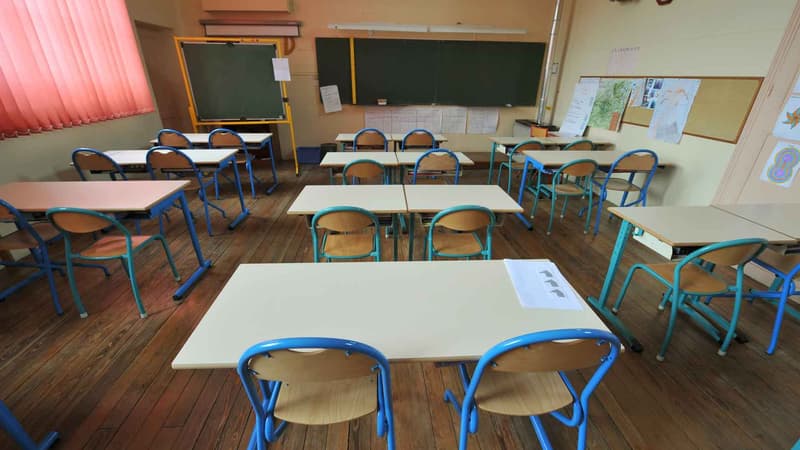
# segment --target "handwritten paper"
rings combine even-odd
[[[325,113],[330,113],[335,112],[342,111],[342,107],[339,92],[337,85],[329,85],[327,86],[321,86],[320,89],[323,105]]]
[[[611,50],[607,67],[607,75],[630,75],[635,73],[639,60],[639,47],[626,47],[622,48],[615,48]]]
[[[468,111],[467,134],[492,134],[496,132],[499,119],[499,108],[469,108]]]
[[[365,107],[365,128],[374,128],[388,133],[391,129],[391,109],[383,107]]]
[[[568,111],[561,125],[559,132],[560,135],[570,137],[583,136],[586,127],[592,110],[599,87],[600,78],[583,78],[576,84]]]
[[[441,133],[454,134],[466,134],[467,116],[467,108],[458,106],[451,106],[447,107],[439,107],[442,114],[442,118]]]
[[[365,128],[376,128],[385,132],[398,133],[406,133],[414,129],[425,129],[435,134],[441,133],[458,134],[465,134],[467,119],[467,108],[463,107],[437,106],[415,106],[393,107],[366,107],[365,112]]]
[[[276,81],[291,81],[291,76],[289,66],[289,60],[286,58],[272,58],[273,66],[274,77]]]
[[[547,260],[514,260],[504,259],[505,266],[517,294],[520,303],[523,308],[573,310],[580,310],[584,308],[582,300],[578,298],[572,287],[563,276],[555,264]]]

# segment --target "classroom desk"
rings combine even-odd
[[[714,243],[743,238],[765,238],[769,243],[779,245],[789,245],[796,244],[796,239],[714,207],[708,206],[656,206],[654,207],[610,207],[609,211],[622,220],[601,292],[598,298],[590,297],[586,300],[627,340],[633,350],[639,352],[643,347],[617,316],[607,307],[610,292],[618,266],[633,227],[639,228],[671,247],[673,251],[673,257],[686,255],[700,247]]]
[[[402,185],[306,185],[286,212],[290,215],[299,215],[312,216],[319,211],[334,206],[353,206],[365,209],[377,215],[391,215],[392,221],[394,259],[397,260],[398,250],[398,238],[397,215],[407,212],[405,195]],[[380,229],[374,232],[380,233]]]
[[[190,182],[186,180],[137,180],[131,181],[26,182],[17,182],[0,185],[0,197],[13,205],[23,213],[41,216],[49,209],[55,207],[77,207],[107,213],[123,213],[142,216],[149,219],[157,218],[177,201],[181,204],[184,217],[198,262],[198,267],[188,280],[182,284],[173,296],[174,301],[181,299],[187,292],[211,266],[211,261],[204,258],[197,236],[186,198],[183,191]]]
[[[172,369],[235,368],[242,353],[251,346],[264,340],[302,336],[325,336],[356,340],[375,347],[391,361],[455,361],[476,360],[492,346],[506,339],[527,333],[566,328],[608,329],[588,305],[580,310],[528,309],[521,306],[502,260],[491,261],[369,262],[326,264],[300,263],[272,264],[241,264],[236,270],[172,362]],[[264,286],[276,286],[275,296],[262,295]],[[413,283],[413,296],[407,288],[409,283]]]
[[[522,207],[500,187],[495,185],[420,185],[404,185],[407,206],[409,214],[409,260],[413,260],[415,213],[436,213],[451,207],[465,205],[476,205],[485,207],[496,213],[522,213]]]
[[[489,165],[489,173],[488,184],[492,184],[494,170],[494,164],[497,150],[506,155],[506,148],[515,146],[527,140],[537,140],[547,147],[561,148],[575,141],[586,139],[581,137],[562,137],[558,136],[548,137],[491,136],[489,138],[492,143]],[[606,139],[591,139],[595,146],[600,147],[599,149],[605,149],[615,143]]]
[[[272,143],[272,133],[237,133],[244,141],[247,146],[257,146],[261,152],[266,148],[268,150],[273,179],[273,184],[267,188],[266,193],[268,196],[277,188],[279,183],[278,178]],[[183,133],[193,145],[202,145],[207,146],[210,133]],[[157,139],[150,139],[150,145],[157,145]]]
[[[800,203],[780,204],[772,203],[765,203],[762,204],[714,205],[715,207],[750,221],[791,237],[800,241]]]
[[[407,150],[409,151],[395,153],[399,165],[406,166],[415,166],[417,159],[425,152],[414,150]],[[475,163],[462,152],[453,152],[456,156],[461,166],[473,166]]]
[[[336,142],[342,145],[339,151],[343,151],[347,146],[351,147],[356,133],[339,133],[336,138]],[[391,146],[394,151],[399,151],[399,145],[406,133],[384,133]],[[433,134],[438,147],[441,143],[448,141],[447,137],[441,134]]]
[[[229,149],[192,149],[180,150],[191,159],[194,164],[200,168],[211,168],[215,173],[219,173],[223,170],[230,167],[234,174],[234,179],[240,204],[241,210],[240,214],[229,224],[228,228],[233,229],[239,225],[250,213],[249,209],[245,205],[239,172],[236,166],[236,154],[238,149],[233,148]],[[110,157],[119,165],[123,167],[129,166],[138,167],[146,166],[146,156],[149,150],[111,150],[104,153]],[[209,236],[211,233],[210,223],[208,224]]]

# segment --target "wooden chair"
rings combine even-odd
[[[594,143],[590,140],[582,139],[584,140],[578,140],[571,143],[565,146],[564,146],[562,150],[576,150],[589,151],[596,150]]]
[[[771,272],[775,278],[768,290],[752,290],[749,295],[755,298],[760,298],[777,306],[777,310],[770,341],[766,353],[770,355],[774,354],[777,347],[783,320],[785,313],[793,316],[796,320],[800,320],[800,312],[790,306],[787,302],[790,297],[800,295],[800,291],[794,281],[800,274],[800,254],[782,255],[768,249],[753,260],[755,264]]]
[[[335,206],[318,211],[312,218],[311,225],[312,243],[314,251],[314,262],[319,262],[322,257],[329,262],[333,260],[356,259],[371,257],[376,261],[380,261],[380,224],[376,215],[364,209],[350,206]],[[368,233],[364,231],[368,229],[372,229]],[[322,231],[322,238],[318,237]]]
[[[248,173],[252,198],[256,198],[255,185],[255,181],[262,182],[254,175],[253,168],[253,163],[255,156],[248,152],[247,145],[242,137],[234,131],[228,129],[220,128],[212,131],[209,135],[209,139],[208,144],[209,148],[236,148],[241,150],[236,156],[237,165],[244,165]],[[214,179],[216,197],[219,198],[219,189],[216,171],[213,175]],[[223,175],[229,182],[234,183],[233,180],[223,173]],[[233,169],[238,171],[238,168]]]
[[[198,183],[199,187],[198,194],[203,203],[208,235],[212,236],[212,229],[209,211],[209,207],[213,208],[220,212],[223,218],[227,217],[224,210],[210,201],[207,195],[206,189],[213,184],[213,180],[205,181],[203,177],[203,173],[186,154],[175,148],[161,146],[157,146],[150,149],[146,156],[147,166],[147,170],[153,180],[158,179],[157,172],[194,176]],[[163,224],[160,218],[159,222],[160,234],[164,235]]]
[[[426,239],[426,244],[428,260],[432,261],[434,257],[461,258],[469,259],[470,257],[479,256],[486,260],[491,259],[492,235],[496,220],[494,213],[485,207],[473,205],[464,205],[448,208],[438,213],[432,218]],[[485,232],[485,242],[481,241],[479,232]]]
[[[545,148],[544,144],[536,140],[527,140],[518,144],[507,152],[507,161],[502,162],[498,167],[497,172],[497,182],[500,183],[503,169],[505,168],[508,173],[507,188],[507,192],[511,194],[512,182],[512,176],[513,172],[523,170],[525,158],[522,154],[523,151],[528,150],[544,150]]]
[[[652,150],[644,149],[640,149],[627,152],[618,158],[610,167],[608,171],[601,176],[594,177],[592,181],[597,197],[597,212],[594,232],[595,236],[599,231],[599,222],[602,215],[602,206],[607,197],[609,191],[622,191],[622,196],[619,207],[635,206],[639,204],[646,207],[648,189],[658,167],[658,156]],[[634,183],[634,178],[637,173],[643,173],[645,177],[641,186]],[[629,192],[638,192],[638,197],[635,201],[627,202]],[[613,176],[622,173],[628,173],[627,179]],[[583,208],[578,215],[582,215],[586,208]]]
[[[141,318],[145,318],[147,314],[141,300],[136,279],[134,263],[134,256],[143,248],[150,243],[156,241],[160,242],[165,253],[174,278],[178,282],[181,278],[176,268],[169,248],[162,235],[131,235],[125,227],[112,216],[89,210],[76,208],[60,207],[49,209],[46,214],[51,223],[64,235],[67,274],[73,298],[82,319],[88,316],[78,292],[73,269],[73,260],[106,261],[119,259],[131,283],[132,292]],[[73,235],[92,233],[112,226],[121,235],[108,235],[94,242],[86,248],[77,252],[73,251]]]
[[[74,167],[82,181],[88,181],[88,176],[92,173],[107,173],[111,180],[117,180],[117,176],[122,180],[128,179],[122,168],[110,157],[104,153],[92,148],[76,148],[72,153],[71,157]]]
[[[416,160],[412,174],[411,184],[446,184],[446,181],[441,177],[452,177],[454,184],[458,184],[460,176],[460,164],[455,153],[447,149],[441,148],[435,148],[427,151],[420,155]]]
[[[577,448],[581,450],[586,447],[590,397],[617,358],[621,347],[618,338],[607,331],[586,329],[564,329],[527,334],[509,339],[494,346],[481,357],[470,376],[466,364],[460,364],[459,369],[465,395],[461,403],[450,389],[445,391],[445,401],[450,402],[460,416],[459,450],[467,450],[468,435],[478,432],[478,410],[512,416],[528,416],[543,449],[552,449],[540,416],[548,413],[566,426],[578,428]],[[588,376],[586,369],[596,367],[580,394],[566,376],[566,372],[581,370],[584,376]],[[572,417],[567,417],[558,410],[571,405]]]
[[[551,199],[550,215],[546,234],[550,236],[555,210],[556,202],[559,195],[564,198],[560,219],[564,218],[568,202],[571,197],[588,197],[588,209],[586,221],[584,228],[584,233],[588,233],[591,217],[591,211],[593,190],[591,186],[591,180],[594,173],[597,169],[597,163],[590,159],[578,159],[563,165],[554,173],[549,184],[544,181],[542,173],[538,172],[536,185],[533,189],[534,199],[530,217],[534,217],[540,196],[543,195]],[[572,176],[574,181],[567,179]]]
[[[380,163],[376,161],[367,159],[360,159],[349,162],[343,169],[342,184],[362,184],[371,180],[377,180],[379,184],[389,184],[389,180],[387,172],[384,166]]]
[[[436,141],[433,133],[425,129],[414,129],[405,134],[401,142],[400,150],[403,152],[407,149],[422,149],[426,150],[437,147]]]
[[[377,349],[358,342],[340,339],[317,337],[297,337],[262,342],[247,349],[239,360],[237,370],[255,415],[255,425],[250,438],[248,449],[266,450],[268,444],[276,441],[290,422],[308,425],[326,425],[353,420],[376,412],[377,435],[386,438],[388,450],[395,447],[389,362]]]
[[[181,149],[192,149],[193,145],[189,139],[184,134],[179,131],[171,129],[163,129],[158,132],[156,141],[158,146],[166,146]]]
[[[388,151],[388,140],[383,132],[374,128],[365,128],[360,130],[355,134],[353,144],[353,151],[364,150],[377,150]]]
[[[663,309],[668,302],[672,304],[668,326],[657,360],[663,361],[673,333],[678,312],[682,311],[688,314],[717,340],[722,342],[718,354],[724,357],[735,333],[743,297],[744,266],[763,251],[767,243],[764,239],[742,239],[711,244],[694,251],[678,262],[655,264],[636,264],[629,270],[617,300],[612,309],[615,313],[619,311],[625,294],[636,271],[641,270],[648,274],[664,285],[667,289],[658,308]],[[716,296],[734,293],[735,301],[730,320],[726,320],[698,300],[700,296]],[[731,285],[708,271],[703,265],[707,263],[724,266],[736,266],[737,273],[735,283]],[[705,317],[709,318],[722,328],[728,331],[722,340],[716,329],[708,323]]]
[[[62,315],[63,313],[55,285],[53,271],[57,270],[63,274],[62,268],[65,262],[54,261],[49,257],[48,246],[62,238],[61,233],[48,222],[30,222],[15,207],[0,198],[0,222],[13,222],[18,230],[0,237],[0,252],[10,252],[16,250],[25,250],[30,252],[33,262],[22,260],[0,260],[0,266],[30,268],[38,270],[9,287],[0,291],[0,301],[4,301],[8,297],[42,276],[47,277],[53,305],[58,315]],[[102,269],[106,276],[111,275],[104,266],[95,264],[79,264],[79,266]]]

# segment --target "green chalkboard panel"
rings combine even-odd
[[[274,78],[272,60],[276,55],[275,46],[270,44],[244,43],[183,42],[181,43],[198,120],[203,121],[236,120],[283,119],[285,114],[280,85]]]
[[[436,70],[439,65],[439,42],[431,40],[386,39],[355,39],[355,55],[357,104],[375,105],[378,99],[387,99],[390,104],[427,104],[434,103],[436,98]]]
[[[352,90],[349,39],[341,38],[315,38],[318,72],[319,86],[337,85],[342,103],[352,103]]]

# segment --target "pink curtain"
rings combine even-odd
[[[154,107],[147,81],[124,0],[0,0],[0,139],[151,112]]]

